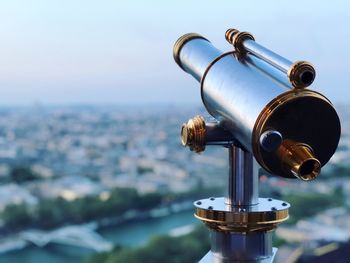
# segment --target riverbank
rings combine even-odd
[[[135,210],[130,210],[120,216],[116,217],[105,218],[100,220],[77,226],[65,226],[55,229],[49,231],[45,231],[33,229],[23,231],[4,237],[0,238],[0,254],[23,249],[34,244],[40,244],[44,247],[52,243],[58,243],[56,238],[58,235],[62,241],[62,237],[67,237],[72,235],[71,231],[67,231],[67,228],[70,229],[74,228],[74,233],[77,237],[85,235],[87,231],[93,231],[102,232],[111,228],[128,223],[136,222],[140,222],[157,218],[166,217],[184,211],[193,210],[192,201],[185,201],[183,202],[174,203],[167,206],[162,206],[143,212]],[[96,245],[90,246],[91,250],[99,251]],[[79,247],[79,243],[77,241],[75,246]],[[83,241],[80,246],[84,246]],[[66,232],[66,235],[61,233]],[[73,243],[68,241],[67,243]],[[65,244],[61,241],[60,243]]]
[[[170,214],[169,216],[155,217],[138,221],[130,221],[114,226],[102,228],[97,231],[104,239],[112,243],[116,246],[138,247],[146,244],[150,238],[156,235],[171,234],[178,232],[184,231],[184,228],[190,228],[199,223],[200,222],[193,217],[193,209],[192,209]],[[75,247],[49,244],[47,247],[41,248],[31,245],[23,249],[5,253],[0,255],[0,263],[11,263],[15,262],[28,263],[46,262],[55,263],[75,263],[82,262],[85,258],[93,253],[93,251]]]

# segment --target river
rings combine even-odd
[[[175,229],[189,225],[199,223],[193,216],[193,210],[189,211],[184,211],[163,217],[149,219],[139,222],[124,223],[124,224],[103,229],[99,233],[107,240],[111,241],[115,244],[119,244],[125,246],[139,246],[145,244],[149,238],[154,235],[165,234]],[[15,251],[0,255],[0,263],[36,263],[40,262],[59,263],[75,263],[80,262],[87,256],[94,252],[84,249],[59,245],[49,245],[44,248],[40,248],[33,246],[28,247],[21,250]]]

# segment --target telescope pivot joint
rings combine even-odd
[[[226,130],[220,126],[219,122],[206,122],[202,116],[198,115],[188,121],[182,125],[181,132],[181,141],[183,146],[188,146],[191,151],[195,151],[197,153],[202,153],[205,149],[206,145],[217,145],[226,146],[234,143],[234,139],[231,133]]]

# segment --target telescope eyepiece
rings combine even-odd
[[[316,72],[312,64],[306,61],[296,61],[296,62],[292,64],[287,73],[290,83],[292,84],[294,88],[299,89],[305,88],[311,85],[313,82],[315,78],[316,74]]]
[[[307,85],[313,81],[314,77],[315,77],[313,72],[309,71],[304,71],[306,72],[302,72],[300,75],[300,81],[306,85]]]
[[[277,152],[282,164],[282,168],[287,172],[304,181],[309,181],[314,179],[320,174],[321,170],[321,164],[319,160],[315,158],[312,148],[308,145],[303,143],[297,143],[290,140],[284,140]]]
[[[317,159],[313,158],[314,159],[309,159],[303,162],[300,167],[299,170],[299,176],[302,180],[307,181],[313,180],[314,179],[320,174],[321,168],[320,162]]]
[[[322,167],[327,163],[336,150],[339,141],[341,128],[338,114],[330,101],[320,93],[306,88],[314,81],[316,74],[315,70],[311,63],[304,61],[292,62],[257,43],[252,35],[246,32],[241,32],[236,29],[228,29],[225,34],[226,40],[235,47],[230,52],[222,52],[205,38],[195,33],[190,33],[180,37],[174,46],[173,54],[176,62],[183,70],[193,76],[200,84],[200,92],[203,103],[208,113],[214,117],[219,125],[206,125],[203,119],[197,117],[185,124],[182,128],[182,143],[197,153],[202,152],[206,145],[222,145],[235,144],[252,153],[260,166],[270,173],[289,178],[298,178],[305,181],[310,181],[319,175]]]

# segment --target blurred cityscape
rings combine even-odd
[[[28,108],[0,108],[0,262],[32,262],[41,257],[52,262],[81,262],[102,252],[116,252],[116,246],[128,245],[132,247],[144,246],[153,233],[174,236],[188,235],[201,223],[192,218],[192,201],[212,195],[225,195],[227,168],[227,155],[224,148],[210,147],[201,155],[195,154],[182,147],[179,140],[179,131],[182,123],[192,116],[205,111],[201,108],[172,106],[132,107],[97,106],[45,107],[38,105]],[[263,175],[260,176],[260,192],[262,196],[282,199],[291,203],[290,220],[278,228],[275,235],[275,241],[279,249],[276,262],[328,262],[328,258],[342,258],[350,244],[350,178],[350,162],[348,158],[350,151],[350,107],[339,105],[337,109],[342,119],[342,138],[337,151],[318,179],[308,183]],[[155,221],[152,231],[138,240],[132,239],[126,245],[124,236],[118,232],[128,224],[130,229],[139,227]],[[73,255],[56,249],[61,246],[79,249],[79,253]],[[133,236],[131,230],[123,235]]]

